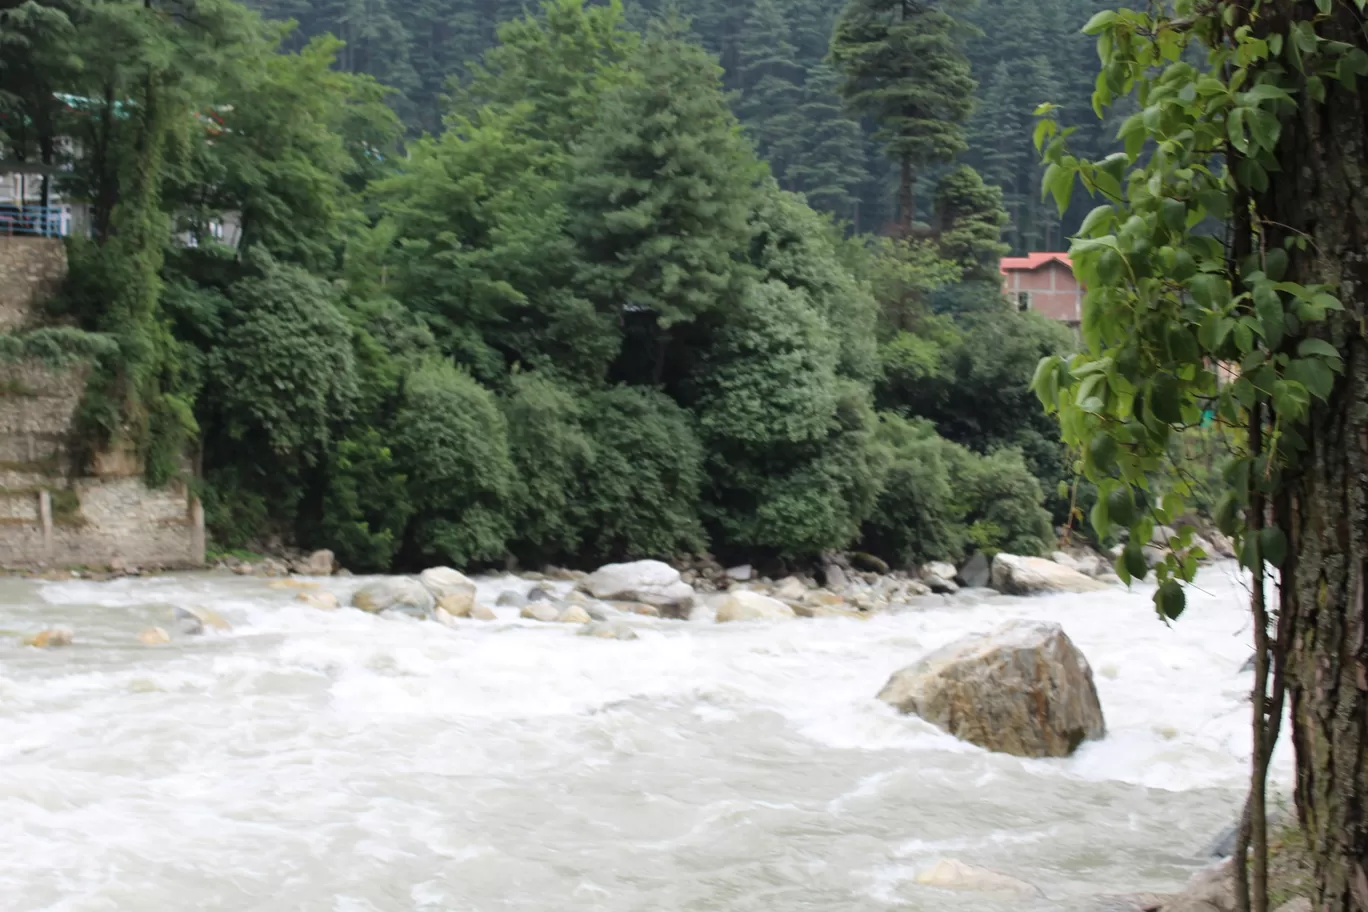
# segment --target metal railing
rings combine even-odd
[[[68,227],[62,207],[48,206],[20,205],[9,203],[0,203],[0,236],[17,236],[60,237],[66,235]]]

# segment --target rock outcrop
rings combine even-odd
[[[756,620],[791,620],[797,617],[793,608],[777,599],[747,590],[737,590],[729,593],[720,603],[716,612],[716,620],[720,623]]]
[[[351,602],[352,606],[369,613],[378,614],[390,610],[421,617],[431,616],[435,607],[435,600],[429,589],[417,580],[409,577],[388,577],[362,585],[353,595]]]
[[[1076,570],[1043,558],[1018,556],[1000,553],[994,557],[991,567],[991,583],[993,588],[1004,594],[1026,596],[1052,592],[1081,593],[1107,590],[1107,584],[1083,574]]]
[[[1162,912],[1235,912],[1236,907],[1233,860],[1228,860],[1196,873],[1181,891],[1162,906]]]
[[[601,601],[639,602],[656,606],[664,617],[686,618],[694,605],[695,593],[694,588],[683,581],[679,571],[660,561],[644,560],[627,563],[604,565],[580,582],[579,587]]]
[[[293,562],[292,571],[298,575],[309,576],[332,576],[336,565],[335,556],[332,551],[324,549],[313,552],[307,557]]]
[[[928,655],[915,664],[894,674],[878,697],[905,713],[914,714],[960,738],[990,750],[1026,757],[1068,757],[1084,740],[1101,738],[1105,733],[1105,723],[1089,664],[1057,623],[1013,621],[988,634],[965,637]]]

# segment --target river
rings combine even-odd
[[[487,912],[556,910],[747,912],[906,910],[1084,910],[1096,894],[1175,889],[1201,864],[1205,845],[1235,814],[1246,778],[1249,674],[1238,671],[1252,650],[1243,589],[1232,565],[1204,568],[1186,616],[1169,628],[1155,618],[1147,590],[1028,599],[946,600],[939,607],[871,617],[764,624],[640,621],[635,642],[594,640],[499,609],[500,620],[444,626],[306,607],[264,580],[201,573],[100,583],[0,580],[0,908],[8,912],[240,912]],[[1066,760],[1026,760],[978,751],[873,699],[891,672],[950,640],[1013,618],[1058,620],[1091,661],[1110,732]],[[954,859],[1028,880],[1043,892],[1038,899],[926,888],[915,877],[941,859]],[[171,628],[174,605],[208,606],[231,622],[234,630],[148,648],[134,638],[146,626]],[[74,628],[75,645],[62,649],[21,648],[17,637],[57,623]],[[531,584],[507,577],[480,580],[482,601]],[[359,580],[325,581],[344,601]],[[1275,777],[1289,780],[1289,750],[1276,758]]]

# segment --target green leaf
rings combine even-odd
[[[1239,559],[1239,563],[1248,570],[1256,572],[1259,568],[1259,553],[1258,538],[1252,535],[1245,538],[1242,545]]]
[[[1097,262],[1097,271],[1099,283],[1103,285],[1115,285],[1120,280],[1124,266],[1124,262],[1121,256],[1116,250],[1108,249],[1102,253]]]
[[[1077,231],[1078,236],[1091,236],[1096,228],[1111,216],[1114,210],[1109,203],[1095,207],[1085,218]]]
[[[1332,0],[1315,0],[1318,11],[1322,15],[1329,15],[1332,8]]]
[[[1339,351],[1330,343],[1320,338],[1307,338],[1298,343],[1298,354],[1303,357],[1321,357],[1338,361],[1341,357]]]
[[[1249,119],[1249,130],[1255,141],[1259,146],[1268,151],[1273,151],[1276,146],[1281,129],[1281,124],[1273,114],[1257,109],[1250,109]]]
[[[1249,142],[1245,132],[1245,108],[1235,107],[1227,117],[1227,130],[1229,139],[1233,146],[1243,154],[1247,154],[1249,150]]]
[[[1269,283],[1261,283],[1255,286],[1253,294],[1255,310],[1265,341],[1270,349],[1277,349],[1283,339],[1285,314],[1281,300],[1278,294]]]
[[[1315,357],[1299,359],[1291,362],[1286,369],[1287,378],[1300,382],[1314,397],[1327,402],[1334,388],[1334,373],[1322,358]]]
[[[1099,498],[1090,511],[1090,521],[1094,530],[1099,538],[1105,538],[1110,530],[1110,522],[1105,499]]]
[[[1088,35],[1095,35],[1101,32],[1108,26],[1117,20],[1118,14],[1113,10],[1104,10],[1093,15],[1084,26],[1082,32]]]
[[[1186,227],[1187,215],[1187,206],[1182,200],[1167,198],[1161,202],[1161,219],[1164,225],[1174,231],[1181,231]]]
[[[1160,615],[1170,620],[1176,620],[1182,615],[1185,609],[1185,593],[1181,584],[1174,580],[1167,580],[1155,591],[1154,600],[1158,611]]]
[[[1226,491],[1219,502],[1215,514],[1215,519],[1219,530],[1227,536],[1234,535],[1238,529],[1240,521],[1239,514],[1240,505],[1237,495],[1232,491]]]
[[[1118,446],[1116,440],[1107,433],[1099,431],[1095,433],[1089,443],[1089,453],[1093,465],[1102,473],[1109,473],[1115,464]]]
[[[1150,409],[1154,416],[1164,423],[1171,425],[1181,423],[1182,419],[1180,396],[1177,381],[1170,375],[1164,374],[1152,379],[1150,386]]]
[[[1285,562],[1287,555],[1288,543],[1285,535],[1279,527],[1269,527],[1260,531],[1259,542],[1263,558],[1276,567],[1281,567]]]
[[[1134,521],[1136,510],[1134,495],[1129,486],[1123,485],[1109,492],[1106,498],[1106,505],[1107,513],[1111,520],[1119,525],[1128,526]]]
[[[1149,568],[1144,554],[1142,545],[1133,540],[1126,545],[1122,555],[1122,561],[1126,569],[1132,578],[1141,580],[1145,579]]]

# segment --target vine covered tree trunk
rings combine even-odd
[[[1290,234],[1306,234],[1307,250],[1293,253],[1288,279],[1303,282],[1324,282],[1336,286],[1345,310],[1320,330],[1341,353],[1345,367],[1328,402],[1313,406],[1307,436],[1308,447],[1287,495],[1276,506],[1278,524],[1290,535],[1289,558],[1283,569],[1278,637],[1288,646],[1287,673],[1297,765],[1296,804],[1317,870],[1318,895],[1311,898],[1317,912],[1368,911],[1368,636],[1365,608],[1365,566],[1368,562],[1368,346],[1364,322],[1368,314],[1368,109],[1360,76],[1358,93],[1329,80],[1324,103],[1302,98],[1296,113],[1285,119],[1278,154],[1283,169],[1257,204],[1270,248]],[[1321,35],[1364,46],[1363,16],[1349,3],[1335,5],[1335,21],[1318,25]],[[1315,11],[1312,4],[1282,2],[1278,11],[1302,19]],[[1287,29],[1286,18],[1273,28]],[[1295,350],[1297,338],[1285,344]]]

